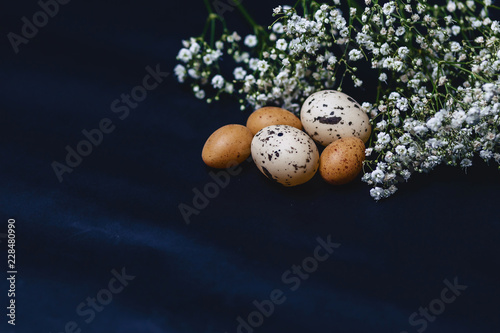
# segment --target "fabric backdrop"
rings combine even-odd
[[[206,13],[202,1],[116,0],[59,0],[59,8],[37,32],[25,30],[31,36],[18,45],[17,54],[8,38],[10,32],[21,35],[25,19],[32,21],[46,1],[4,1],[1,12],[0,93],[0,240],[2,276],[0,286],[1,332],[132,332],[151,333],[384,332],[420,332],[487,333],[500,331],[500,265],[499,171],[478,161],[466,171],[443,167],[428,175],[416,175],[391,198],[377,203],[369,197],[369,187],[359,180],[342,187],[330,187],[317,176],[303,187],[283,188],[267,180],[251,162],[244,162],[231,177],[215,173],[201,162],[201,148],[212,131],[228,123],[244,124],[248,115],[231,99],[210,105],[196,99],[187,87],[177,84],[173,71],[182,40],[202,33]],[[8,296],[7,237],[8,219],[15,219],[16,253],[15,298]],[[280,1],[243,1],[257,21],[265,25],[272,23],[272,10]],[[142,83],[147,74],[152,88],[138,105],[128,105],[120,99]],[[245,33],[251,32],[236,11],[225,13],[229,25]],[[53,165],[67,165],[67,155],[78,148],[88,156],[69,156],[69,164],[58,180]],[[180,204],[197,208],[186,223],[179,209]],[[15,326],[8,324],[9,300],[15,299]],[[207,189],[212,192],[206,201],[198,193]],[[360,99],[370,94],[368,89],[352,96]],[[88,135],[94,142],[90,147],[83,142]]]

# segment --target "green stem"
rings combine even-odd
[[[213,49],[214,45],[215,33],[215,26],[214,15],[215,15],[209,2],[209,0],[204,0],[204,3],[209,13],[209,15],[207,23],[210,22],[211,35],[210,36],[210,45]],[[207,31],[204,31],[204,35],[205,33]]]
[[[265,32],[261,26],[256,23],[247,11],[241,4],[241,0],[236,6],[236,7],[245,19],[252,27],[257,35],[259,31],[266,33]],[[208,0],[204,0],[206,1]]]
[[[204,0],[204,3],[206,7],[208,12],[210,13],[208,14],[213,13],[213,11],[209,2],[209,0]]]

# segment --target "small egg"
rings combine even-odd
[[[301,109],[301,121],[305,131],[317,142],[324,146],[328,145],[334,141],[346,137],[354,136],[360,138],[363,142],[367,142],[371,133],[371,127],[368,116],[354,99],[341,92],[333,90],[324,90],[311,94],[305,101]]]
[[[254,137],[252,141],[251,148],[252,158],[259,169],[266,177],[283,185],[288,186],[294,186],[302,184],[311,179],[315,174],[319,166],[319,153],[316,144],[306,133],[294,127],[287,125],[271,125],[260,130]]]
[[[225,168],[239,164],[245,160],[250,156],[250,149],[253,136],[250,130],[244,126],[236,124],[231,124],[222,127],[217,130],[209,137],[204,146],[202,152],[202,159],[206,165],[215,168]]]
[[[291,112],[281,108],[272,106],[270,107],[264,107],[257,110],[252,113],[249,117],[247,121],[246,125],[251,131],[253,135],[254,135],[263,128],[268,126],[275,125],[289,125],[294,127],[302,131],[302,125],[300,119],[295,115]]]
[[[356,137],[347,137],[335,141],[326,147],[322,153],[320,159],[319,171],[322,178],[327,182],[334,185],[341,185],[350,182],[356,178],[361,171],[365,157],[365,146],[362,140]]]

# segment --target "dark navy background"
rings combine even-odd
[[[441,167],[429,175],[416,175],[388,200],[377,203],[370,198],[368,185],[357,181],[342,187],[330,187],[317,176],[310,182],[297,188],[282,188],[268,181],[251,163],[243,163],[241,172],[186,225],[177,207],[182,203],[191,206],[195,193],[213,180],[200,158],[203,143],[214,130],[228,123],[244,124],[249,112],[241,112],[235,100],[209,105],[194,98],[189,89],[178,84],[172,70],[182,39],[201,34],[206,13],[202,1],[124,0],[120,1],[74,0],[61,7],[58,14],[15,54],[6,36],[10,32],[20,34],[23,16],[30,18],[41,9],[35,0],[6,1],[1,11],[0,94],[0,233],[6,234],[8,218],[16,219],[16,327],[7,324],[7,240],[1,237],[0,312],[0,332],[66,332],[79,332],[210,333],[237,332],[238,316],[245,318],[256,309],[252,302],[268,299],[272,290],[281,288],[287,298],[254,332],[417,332],[424,324],[411,326],[408,320],[412,314],[441,296],[445,278],[468,288],[424,329],[428,332],[500,332],[500,262],[499,173],[496,166],[489,167],[479,161],[465,173],[459,169]],[[95,129],[103,118],[110,118],[115,128],[60,184],[51,166],[52,161],[64,162],[67,144],[74,148],[84,137],[81,131]],[[173,73],[122,121],[111,110],[111,102],[141,83],[148,65],[154,68],[158,63],[162,71]],[[319,237],[327,238],[342,245],[292,292],[281,276],[294,265],[313,254]],[[136,277],[92,318],[77,314],[76,308],[108,287],[114,270]],[[250,12],[265,26],[272,22],[271,11],[279,1],[244,1]],[[236,11],[225,13],[230,26],[249,32]]]

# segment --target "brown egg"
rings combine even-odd
[[[325,148],[320,157],[320,162],[319,171],[322,178],[327,182],[334,185],[340,185],[345,184],[355,179],[362,169],[363,162],[365,158],[365,146],[362,140],[356,137],[347,137],[334,141]]]
[[[253,136],[250,130],[244,126],[235,124],[231,124],[222,127],[217,130],[209,137],[204,146],[202,152],[202,158],[205,164],[214,168],[225,168],[239,164],[248,158],[251,151],[250,149]]]
[[[302,131],[302,125],[300,119],[291,112],[281,108],[277,107],[264,107],[257,110],[250,115],[247,121],[246,125],[254,135],[263,128],[273,125],[288,125],[296,128]]]

